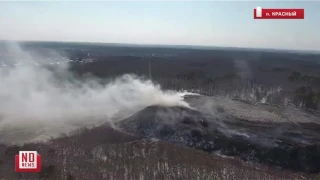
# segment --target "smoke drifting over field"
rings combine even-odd
[[[62,133],[67,133],[75,129],[90,125],[94,125],[123,118],[149,105],[178,106],[190,106],[183,99],[183,93],[179,93],[171,91],[162,91],[159,85],[155,85],[151,81],[142,79],[134,75],[124,75],[103,84],[97,79],[93,78],[88,78],[85,80],[76,79],[68,70],[68,66],[61,64],[48,68],[46,59],[66,60],[56,53],[50,53],[52,57],[45,57],[35,53],[27,52],[16,44],[9,44],[5,52],[11,61],[15,61],[18,65],[10,67],[0,67],[0,142],[23,142],[46,139],[50,137],[55,137]]]

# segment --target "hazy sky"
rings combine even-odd
[[[105,1],[95,2],[86,2],[62,1],[60,2],[0,2],[0,39],[9,40],[39,40],[62,41],[76,41],[120,43],[157,44],[203,45],[264,48],[299,49],[320,50],[320,1],[296,1],[292,2],[284,1],[280,2],[276,1],[244,1],[240,2],[234,1],[198,1],[186,2],[180,1],[148,2],[144,1],[118,2]],[[268,8],[305,8],[305,20],[253,20],[253,9],[257,6]]]

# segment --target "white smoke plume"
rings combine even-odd
[[[249,63],[245,60],[241,60],[237,59],[235,60],[234,61],[234,66],[237,71],[239,76],[244,80],[251,80],[253,76],[252,75],[252,74]]]
[[[96,78],[91,78],[84,81],[77,80],[68,70],[68,66],[65,64],[56,65],[54,70],[50,70],[44,66],[51,59],[64,61],[67,59],[62,57],[57,53],[50,53],[50,57],[45,57],[36,53],[27,51],[16,44],[10,44],[5,51],[5,58],[9,57],[10,61],[20,65],[9,67],[0,67],[0,143],[21,143],[41,140],[45,140],[51,137],[56,137],[63,133],[68,133],[76,129],[92,125],[96,125],[121,119],[149,105],[180,106],[190,106],[184,101],[181,93],[170,91],[162,91],[159,85],[155,85],[151,81],[142,79],[134,75],[124,75],[102,85]]]

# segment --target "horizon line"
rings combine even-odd
[[[276,51],[281,51],[301,53],[316,53],[316,54],[320,53],[320,50],[316,50],[298,49],[294,49],[274,48],[268,48],[250,47],[246,47],[228,46],[208,45],[201,45],[195,44],[197,45],[187,44],[182,45],[176,44],[155,44],[135,43],[126,43],[104,42],[100,42],[80,41],[62,41],[42,40],[6,40],[0,39],[0,42],[7,41],[11,42],[28,43],[72,43],[85,44],[116,45],[128,46],[145,47],[147,46],[152,47],[156,47],[163,48],[167,47],[176,48],[185,48],[189,49],[200,48],[202,48],[198,50],[213,50],[213,48],[218,49],[225,49],[229,48],[230,49],[245,50],[249,50]]]

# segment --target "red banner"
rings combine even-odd
[[[258,7],[254,9],[254,19],[304,19],[304,9],[268,9],[260,7]]]

